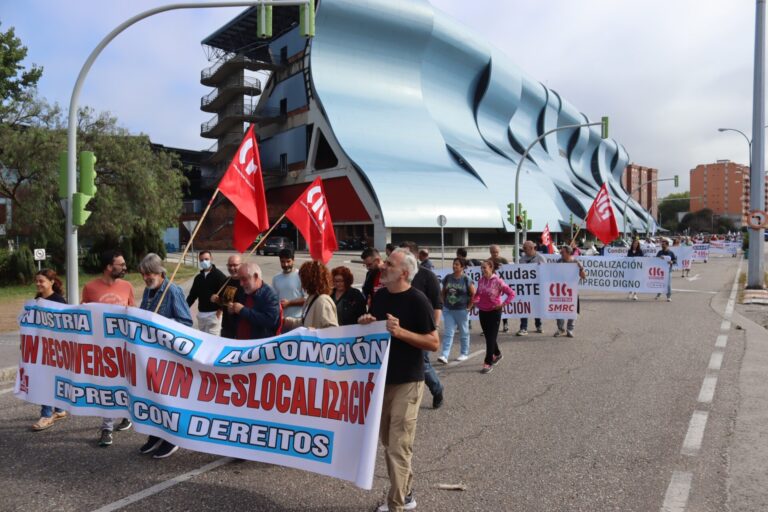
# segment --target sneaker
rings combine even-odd
[[[520,329],[520,330],[516,332],[516,336],[527,336],[528,334],[527,330],[523,329]]]
[[[131,428],[132,427],[132,423],[129,419],[125,418],[115,427],[116,432],[117,431],[125,431]]]
[[[52,418],[54,422],[57,421],[65,419],[70,415],[65,411],[58,411],[53,413]]]
[[[657,294],[655,298],[655,300],[658,300],[661,296],[661,294]]]
[[[537,327],[536,326],[535,332],[539,334],[541,334],[543,331],[541,326]]]
[[[509,328],[508,325],[504,325],[502,329],[503,334],[504,333],[508,333],[509,332]]]
[[[560,337],[566,334],[567,333],[563,330],[558,329],[554,334],[554,337]]]
[[[671,297],[667,297],[666,301],[669,302],[671,302]]]
[[[31,426],[32,431],[41,431],[49,428],[53,426],[55,420],[51,417],[41,417],[38,421]]]
[[[414,497],[412,492],[405,497],[405,501],[403,509],[406,510],[415,510],[417,505]],[[377,512],[389,512],[388,504],[385,503],[377,508]]]
[[[486,374],[491,373],[493,370],[493,366],[490,364],[483,364],[483,366],[481,372],[481,373]]]
[[[433,396],[433,409],[437,409],[441,407],[442,406],[444,401],[443,392],[441,391]]]
[[[638,297],[636,293],[635,292],[632,296],[632,300],[635,301],[639,300],[638,299]]]
[[[467,360],[468,359],[468,355],[460,354],[456,359],[456,361],[462,362]]]
[[[169,457],[179,449],[179,447],[170,443],[166,441],[162,441],[162,442],[155,452],[153,456],[154,459],[160,459]]]
[[[140,447],[139,451],[143,454],[147,454],[152,452],[159,448],[163,441],[161,438],[154,436],[149,436],[145,444]]]
[[[500,354],[493,356],[493,360],[491,364],[494,366],[499,363],[502,359],[503,358],[503,354],[500,353]]]
[[[113,432],[109,430],[103,429],[99,440],[99,446],[104,447],[109,446],[113,444]]]
[[[572,330],[568,330],[566,334],[567,337],[569,338],[573,338],[574,336],[574,334]]]
[[[448,360],[447,358],[443,356],[439,356],[437,359],[437,361],[443,364],[448,364]]]

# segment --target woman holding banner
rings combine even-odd
[[[562,246],[560,251],[561,259],[557,263],[575,264],[579,266],[579,279],[585,279],[586,275],[582,263],[574,258],[573,250],[572,246],[567,245]],[[570,338],[574,338],[575,319],[570,319],[566,320],[562,319],[556,319],[557,330],[553,337],[559,337],[564,335]],[[579,313],[580,306],[578,298],[577,301],[577,313]]]
[[[482,262],[481,269],[482,274],[477,287],[477,292],[473,297],[471,303],[477,305],[479,312],[479,319],[486,343],[486,354],[481,372],[487,374],[491,372],[493,368],[503,357],[498,347],[497,339],[503,306],[510,303],[514,299],[515,295],[511,289],[495,272],[499,266],[492,258]],[[506,295],[506,300],[502,302],[501,295]]]
[[[168,287],[168,292],[157,313],[163,316],[174,320],[184,325],[191,327],[193,323],[190,310],[182,290],[179,286],[169,282],[166,276],[166,270],[162,263],[162,259],[156,253],[149,253],[143,259],[139,265],[138,269],[146,285],[139,308],[150,311],[154,311],[162,297],[164,290]],[[145,443],[140,449],[140,453],[145,454],[153,453],[153,458],[159,459],[168,457],[178,450],[177,446],[156,436],[150,435]]]
[[[632,242],[627,254],[627,257],[643,257],[644,254],[641,248],[639,239],[635,238]],[[630,292],[628,299],[636,301],[638,300],[636,292]]]
[[[35,277],[35,284],[37,291],[34,299],[42,299],[65,304],[67,303],[62,294],[63,290],[61,281],[54,270],[48,269],[43,269],[38,271]],[[49,428],[58,420],[64,419],[69,415],[64,410],[47,405],[42,405],[39,420],[30,427],[34,431],[41,431]]]
[[[331,275],[328,269],[322,262],[316,260],[302,264],[298,272],[302,287],[307,293],[307,298],[304,304],[300,318],[284,317],[283,331],[285,332],[299,327],[320,328],[339,326],[338,322],[336,306],[330,295],[331,289]]]

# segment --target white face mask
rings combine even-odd
[[[200,260],[199,265],[200,263],[200,268],[203,270],[208,270],[211,268],[212,264],[210,260]]]

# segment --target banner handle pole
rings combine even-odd
[[[154,311],[154,313],[158,313],[160,307],[181,265],[184,260],[187,253],[201,226],[213,203],[219,192],[219,188],[217,187],[207,206],[199,220],[190,238],[189,243],[187,243],[183,252],[169,280],[169,282],[162,294]]]
[[[265,233],[261,239],[246,256],[246,258],[250,257],[266,240],[269,235],[279,224],[282,219],[285,218],[287,212],[281,215],[273,224],[271,228]]]

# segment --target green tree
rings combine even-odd
[[[6,115],[10,112],[17,114],[24,112],[12,106],[18,103],[22,102],[31,94],[42,75],[43,69],[33,64],[29,70],[20,64],[26,58],[27,49],[15,34],[15,30],[12,26],[5,32],[0,31],[0,121],[6,121]]]
[[[674,232],[678,230],[678,213],[690,211],[690,192],[686,191],[681,193],[673,193],[661,199],[658,205],[659,217],[662,227]]]
[[[689,233],[726,233],[730,231],[736,231],[734,224],[729,218],[715,214],[711,209],[705,208],[685,215],[681,221],[679,227],[680,231],[688,230]]]

